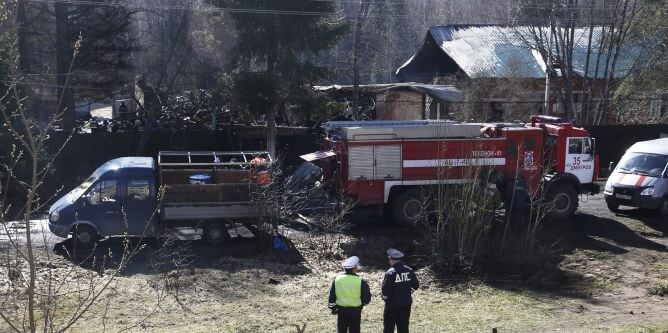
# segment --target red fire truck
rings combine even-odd
[[[321,151],[301,156],[322,169],[322,179],[333,183],[335,189],[354,199],[359,205],[372,205],[387,209],[397,223],[405,225],[413,224],[422,212],[422,190],[429,187],[470,183],[474,181],[470,170],[476,167],[495,173],[492,187],[502,188],[521,179],[527,188],[526,194],[532,198],[543,198],[550,203],[550,215],[555,219],[567,219],[573,216],[578,204],[578,194],[596,194],[600,188],[593,182],[597,178],[598,158],[594,153],[595,142],[586,130],[576,127],[560,118],[545,116],[532,116],[530,122],[525,124],[507,123],[491,124],[428,120],[408,121],[330,121],[323,125],[325,132]]]

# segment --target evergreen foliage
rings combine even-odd
[[[226,80],[230,85],[232,107],[240,109],[239,112],[257,115],[265,115],[275,110],[279,119],[284,122],[310,118],[309,112],[315,111],[294,104],[319,98],[311,89],[311,85],[321,79],[328,77],[331,73],[326,67],[317,65],[317,56],[337,44],[350,31],[350,25],[343,21],[332,19],[328,16],[336,11],[335,2],[323,1],[295,0],[276,1],[264,0],[209,0],[216,7],[232,9],[230,15],[235,23],[238,37],[237,54],[237,72]],[[283,15],[288,12],[312,13],[312,15]],[[299,114],[289,115],[288,111],[294,112]],[[260,13],[256,10],[261,10],[267,14]]]
[[[127,84],[130,72],[132,68],[130,56],[132,52],[137,51],[134,38],[131,33],[132,16],[133,12],[124,6],[116,6],[114,1],[103,1],[109,3],[109,6],[93,5],[75,5],[67,7],[66,33],[68,41],[72,51],[76,42],[81,38],[81,42],[73,67],[73,85],[79,97],[105,97]]]

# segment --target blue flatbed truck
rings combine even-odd
[[[101,238],[115,236],[138,237],[156,237],[176,228],[189,228],[202,231],[203,238],[211,245],[217,245],[228,239],[227,225],[236,221],[253,222],[271,214],[271,209],[263,203],[252,199],[253,193],[271,181],[269,170],[273,160],[267,151],[234,152],[204,151],[189,152],[177,151],[160,151],[157,161],[151,157],[123,157],[110,160],[97,169],[81,184],[59,199],[50,207],[48,225],[52,233],[65,238],[71,235],[76,244],[88,247]]]

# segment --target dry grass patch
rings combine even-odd
[[[621,275],[619,271],[620,261],[614,254],[607,252],[585,249],[578,249],[574,252],[566,256],[564,260],[560,263],[559,268],[566,272],[568,287],[576,291],[585,292],[598,292],[614,290],[617,286]]]

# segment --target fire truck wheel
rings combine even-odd
[[[391,209],[391,214],[394,221],[397,225],[409,227],[413,226],[423,214],[424,208],[423,198],[419,190],[415,189],[408,189],[410,190],[405,190],[396,194],[392,200]]]
[[[224,223],[208,223],[204,228],[204,238],[207,244],[212,246],[216,246],[221,244],[230,238],[226,227]]]
[[[578,202],[577,193],[571,185],[563,183],[555,186],[547,193],[547,201],[550,206],[551,210],[549,214],[552,219],[559,220],[564,220],[572,217],[576,211]]]

